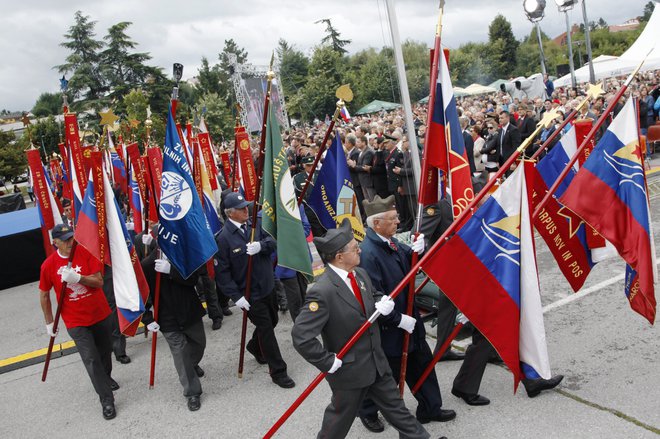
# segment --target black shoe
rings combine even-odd
[[[287,312],[288,310],[288,305],[286,304],[280,304],[279,307],[279,311],[282,312]]]
[[[453,410],[449,410],[441,409],[439,414],[431,417],[427,417],[417,416],[417,420],[418,420],[420,424],[426,424],[432,421],[439,422],[446,422],[452,420],[456,417],[456,412]]]
[[[267,362],[265,358],[260,354],[254,351],[250,346],[251,345],[247,345],[246,348],[247,351],[251,353],[259,364],[267,364]]]
[[[375,418],[359,417],[366,429],[372,432],[377,433],[383,432],[385,428],[383,423],[377,415]]]
[[[464,400],[465,403],[472,406],[482,406],[490,404],[490,400],[487,398],[478,394],[467,394],[458,390],[452,389],[451,392],[454,396],[458,397]]]
[[[110,378],[110,386],[112,391],[117,391],[120,387],[120,386],[114,379]]]
[[[538,396],[541,391],[551,389],[555,387],[563,380],[564,376],[562,375],[557,375],[548,379],[539,378],[537,379],[523,379],[522,381],[528,395],[528,397],[532,398]]]
[[[466,354],[462,352],[449,349],[442,356],[439,361],[453,361],[464,360]]]
[[[283,388],[291,388],[295,387],[295,383],[289,376],[285,374],[285,375],[275,377],[275,376],[272,377],[272,381],[279,386]]]
[[[494,354],[496,355],[492,355],[488,360],[488,364],[489,363],[497,365],[501,365],[505,363],[504,362],[501,357],[497,354]]]
[[[103,403],[102,406],[102,416],[103,414],[104,419],[108,420],[112,419],[116,417],[116,410],[113,402],[109,402],[107,403]]]
[[[229,307],[224,307],[226,308],[222,308],[222,314],[225,316],[229,316],[233,314]]]
[[[192,411],[196,411],[200,409],[201,405],[201,401],[200,396],[192,396],[188,398],[187,405],[189,410]]]
[[[222,326],[222,320],[220,319],[214,319],[211,328],[212,326],[212,330],[217,330],[221,328]]]
[[[201,378],[202,377],[206,374],[205,373],[203,369],[200,366],[196,365],[195,364],[194,368],[196,375]]]
[[[125,354],[117,356],[116,355],[116,360],[122,364],[127,364],[131,362],[131,361],[130,357]]]

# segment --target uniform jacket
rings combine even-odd
[[[327,267],[324,273],[319,279],[307,292],[305,303],[295,321],[292,331],[292,339],[294,347],[306,360],[323,372],[329,371],[333,364],[335,355],[353,335],[375,310],[375,301],[380,299],[380,294],[375,292],[367,274],[358,267],[355,271],[356,279],[361,288],[366,315],[352,292],[343,281],[331,268]],[[342,359],[343,364],[335,373],[326,375],[326,379],[332,389],[354,389],[367,387],[375,382],[377,374],[381,376],[391,372],[381,345],[380,331],[377,325],[371,325]],[[320,334],[323,344],[317,339]]]
[[[374,155],[371,172],[374,189],[381,198],[385,198],[391,194],[388,189],[387,172],[385,162],[387,151],[381,149],[374,151]]]
[[[235,302],[244,296],[247,274],[248,256],[246,250],[246,245],[249,241],[249,237],[231,221],[227,221],[224,227],[216,239],[218,250],[216,257],[217,264],[215,268],[216,284],[220,289],[222,293],[229,297]],[[255,241],[261,242],[261,251],[253,256],[253,270],[252,268],[250,299],[256,300],[267,296],[272,292],[274,285],[273,267],[271,255],[276,249],[276,243],[273,238],[266,234],[261,227],[261,221],[259,218],[255,232]],[[247,223],[248,236],[250,233],[250,219]]]
[[[407,151],[405,152],[401,152],[401,161],[399,177],[400,177],[400,185],[403,189],[401,195],[416,195],[416,190],[414,178],[414,175],[411,152]]]
[[[369,228],[361,245],[361,259],[360,266],[368,273],[375,290],[387,295],[393,290],[410,270],[410,264],[412,256],[412,250],[406,245],[401,243],[394,238],[391,239],[398,247],[396,252],[373,231]],[[394,311],[387,316],[380,316],[379,321],[381,332],[382,344],[385,354],[389,357],[401,357],[402,353],[404,335],[405,331],[397,327],[401,320],[401,315],[406,313],[408,292],[407,288],[396,297]],[[409,353],[422,343],[426,343],[424,326],[416,306],[414,304],[412,317],[417,319],[415,329],[410,338]]]
[[[392,151],[384,150],[383,152],[385,159],[385,163],[387,175],[387,188],[389,193],[393,194],[397,193],[398,187],[401,186],[401,177],[393,172],[394,167],[403,167],[403,153],[395,147]]]

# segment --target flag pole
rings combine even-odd
[[[257,218],[259,201],[262,183],[265,154],[265,146],[267,130],[267,125],[270,103],[271,85],[275,75],[273,71],[274,53],[271,57],[270,66],[267,75],[267,86],[264,104],[264,109],[262,123],[262,129],[259,147],[259,151],[257,167],[257,183],[255,191],[255,202],[253,208],[251,220],[252,222],[251,226],[250,243],[254,240],[256,229]],[[238,377],[242,378],[243,372],[248,314],[244,309],[241,330],[241,336],[239,356]],[[253,267],[253,255],[249,255],[248,259],[246,279],[246,285],[244,294],[244,298],[249,302],[250,296],[251,278]]]
[[[302,188],[300,195],[298,196],[297,203],[299,205],[301,204],[307,191],[319,162],[325,150],[331,133],[340,115],[341,109],[345,106],[345,102],[350,102],[353,98],[353,94],[348,84],[339,87],[336,92],[336,96],[339,100],[337,101],[336,108],[329,126],[327,129],[312,166],[312,172],[307,177]]]
[[[463,323],[458,323],[450,334],[435,354],[433,358],[411,390],[412,394],[417,393],[419,389],[433,369],[442,356],[447,350],[452,342],[458,334],[464,325]]]

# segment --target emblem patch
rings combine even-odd
[[[317,302],[311,302],[309,305],[309,310],[312,312],[316,312],[319,308],[319,306]]]
[[[178,220],[184,217],[191,207],[193,198],[191,188],[185,179],[176,173],[166,171],[162,173],[162,181],[161,186],[162,192],[160,208],[161,215],[167,220]]]

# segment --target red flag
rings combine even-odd
[[[243,185],[245,199],[249,201],[255,201],[255,197],[257,184],[257,178],[254,166],[251,148],[248,135],[246,132],[244,127],[240,126],[235,128],[236,141],[235,144],[237,148],[240,163],[241,177]]]
[[[48,230],[52,229],[55,224],[53,216],[53,211],[54,207],[51,202],[51,198],[49,194],[50,190],[46,181],[40,155],[39,150],[35,149],[29,149],[26,152],[35,197],[44,221],[44,228]]]
[[[228,151],[224,151],[220,153],[220,158],[222,166],[224,178],[228,186],[233,187],[232,180],[229,178],[232,176],[231,167],[230,155]]]
[[[156,204],[160,204],[160,198],[162,174],[163,161],[162,150],[157,147],[151,147],[147,149],[147,155],[152,183],[154,190],[153,194],[155,198]]]
[[[212,190],[218,189],[217,179],[216,177],[218,172],[215,163],[211,146],[209,134],[208,132],[200,132],[197,137],[199,142],[206,166]]]

